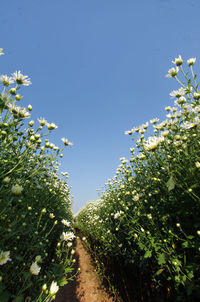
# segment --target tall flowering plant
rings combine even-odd
[[[178,90],[173,90],[170,94],[174,104],[165,108],[167,113],[164,121],[160,122],[157,117],[137,127],[124,132],[132,137],[135,145],[130,149],[131,155],[129,161],[121,157],[121,163],[113,179],[108,181],[100,201],[88,205],[81,211],[76,219],[77,227],[88,237],[87,244],[102,268],[103,259],[118,259],[125,271],[132,267],[132,274],[128,280],[134,280],[136,296],[138,300],[157,295],[167,301],[197,301],[200,296],[199,262],[200,210],[199,204],[200,200],[200,153],[199,149],[200,135],[200,97],[199,84],[193,69],[196,62],[196,58],[187,59],[187,73],[183,68],[183,60],[181,55],[173,61],[174,66],[168,72],[167,77],[176,80],[180,86]]]
[[[11,301],[22,302],[28,297],[33,301],[49,301],[54,298],[59,286],[64,285],[71,276],[74,260],[72,250],[72,234],[68,241],[62,239],[62,234],[66,232],[72,233],[72,218],[70,193],[67,181],[68,174],[63,172],[60,178],[58,172],[59,165],[58,158],[62,156],[64,146],[72,145],[69,141],[63,138],[64,144],[61,149],[49,141],[50,132],[58,127],[53,123],[49,123],[43,118],[39,118],[37,122],[29,120],[31,116],[32,106],[24,107],[17,105],[22,98],[21,91],[22,86],[29,86],[31,82],[28,76],[24,75],[20,71],[16,71],[11,76],[5,75],[0,76],[2,88],[0,95],[0,301],[4,302]],[[69,223],[63,225],[63,220]],[[4,49],[0,49],[1,56]]]

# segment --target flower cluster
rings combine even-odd
[[[61,178],[58,173],[59,165],[58,156],[62,157],[64,146],[60,148],[49,141],[50,132],[58,127],[53,123],[49,123],[43,118],[38,119],[39,125],[34,128],[35,120],[26,121],[31,115],[32,107],[29,103],[27,108],[16,105],[23,97],[18,92],[21,86],[29,86],[31,82],[28,76],[22,74],[19,70],[10,76],[0,75],[2,90],[0,94],[0,168],[1,172],[0,183],[0,231],[1,235],[0,246],[0,264],[1,268],[0,279],[0,300],[7,301],[26,301],[28,296],[33,301],[44,301],[49,302],[54,299],[59,287],[67,283],[69,278],[73,279],[74,252],[72,239],[76,236],[71,232],[73,225],[73,218],[71,208],[70,190],[68,185],[66,171]],[[3,55],[3,51],[0,47],[0,55]],[[65,232],[68,226],[70,232]],[[66,271],[71,275],[66,277]],[[59,239],[63,233],[63,240]]]
[[[95,259],[98,270],[106,273],[114,263],[118,263],[120,258],[121,271],[125,270],[126,282],[134,279],[134,293],[130,291],[137,301],[159,299],[173,301],[192,301],[199,297],[200,275],[199,263],[200,259],[199,253],[200,249],[199,239],[200,233],[200,224],[199,220],[200,212],[199,204],[200,198],[200,154],[199,150],[200,134],[200,97],[199,84],[193,70],[196,58],[187,59],[187,67],[190,71],[184,72],[183,67],[184,61],[180,55],[172,62],[175,66],[168,70],[167,77],[174,78],[181,86],[178,90],[173,90],[170,94],[173,104],[166,107],[166,119],[160,122],[157,118],[124,132],[132,137],[135,144],[130,150],[131,156],[129,161],[123,157],[114,177],[106,183],[105,189],[101,194],[100,200],[88,203],[79,213],[76,217],[76,228],[87,237],[86,245]],[[123,293],[133,286],[131,282],[125,286]],[[112,280],[118,277],[112,271]],[[141,279],[143,288],[141,290]],[[188,77],[191,71],[191,78]]]

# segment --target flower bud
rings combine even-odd
[[[16,94],[15,97],[16,100],[19,101],[21,100],[22,96],[18,94]]]
[[[34,120],[32,120],[29,122],[29,126],[32,127],[34,124]]]
[[[16,93],[16,88],[11,88],[9,91],[9,92],[11,95],[15,95]]]
[[[47,284],[44,284],[42,287],[42,291],[45,291],[47,288]]]

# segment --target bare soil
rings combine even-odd
[[[106,289],[101,286],[100,281],[95,271],[94,265],[90,256],[83,246],[83,245],[80,239],[77,239],[77,243],[75,255],[76,257],[76,265],[75,269],[79,269],[77,268],[80,267],[80,271],[77,276],[77,277],[74,281],[70,281],[66,286],[61,287],[56,296],[55,302],[112,302],[114,301],[112,297],[110,297],[106,291]]]

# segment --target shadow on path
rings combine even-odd
[[[61,286],[56,296],[56,299],[53,301],[56,302],[80,302],[79,298],[78,300],[77,297],[76,290],[79,284],[79,283],[76,278],[75,280],[71,281],[69,281],[69,283],[62,287]],[[74,265],[74,269],[73,274],[77,272],[79,265],[79,257],[76,251],[74,255],[76,260],[76,261]]]

